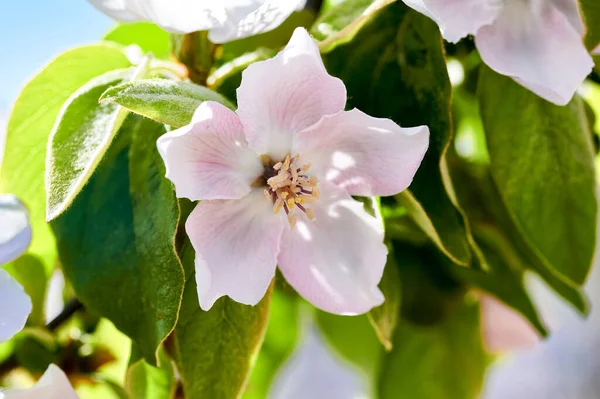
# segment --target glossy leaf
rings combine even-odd
[[[226,99],[219,94],[204,87],[187,82],[177,82],[165,79],[148,79],[123,84],[109,89],[102,95],[101,102],[108,104],[113,103],[118,104],[131,111],[157,121],[177,128],[188,124],[191,120],[195,111],[203,101],[216,101],[229,107],[234,108]]]
[[[578,285],[583,283],[590,268],[595,246],[597,205],[595,191],[594,158],[591,134],[582,100],[576,96],[566,107],[559,107],[547,102],[505,77],[497,74],[486,67],[482,70],[479,83],[479,96],[482,116],[490,159],[490,170],[504,203],[524,242],[536,256],[539,261],[538,267]]]
[[[267,327],[272,290],[272,286],[262,300],[255,306],[249,306],[238,303],[227,297],[220,298],[208,312],[202,310],[199,306],[194,275],[194,251],[187,241],[182,250],[182,257],[186,270],[187,280],[183,298],[180,316],[176,329],[179,368],[186,397],[195,398],[233,399],[241,396],[245,388],[262,343]]]
[[[138,22],[118,25],[112,29],[104,36],[104,40],[116,43],[124,46],[135,45],[139,46],[143,53],[151,53],[156,58],[168,60],[170,57],[170,38],[169,33],[163,30],[156,25],[148,22]]]
[[[479,398],[488,360],[483,347],[479,322],[480,314],[478,303],[472,300],[466,302],[441,324],[427,327],[417,326],[405,321],[398,326],[394,339],[394,349],[385,357],[379,383],[379,398],[384,399],[410,398],[417,399]]]
[[[109,71],[130,66],[130,62],[121,50],[114,46],[100,44],[76,48],[65,52],[52,61],[25,85],[14,105],[8,122],[6,147],[0,175],[0,192],[15,194],[28,206],[33,233],[33,240],[28,252],[43,263],[48,278],[56,260],[56,252],[54,240],[50,229],[45,220],[45,209],[44,174],[47,142],[56,119],[64,102],[79,88],[93,78]]]
[[[470,258],[466,230],[461,216],[447,194],[440,167],[445,150],[451,137],[450,106],[451,89],[438,28],[433,22],[426,17],[408,8],[399,1],[382,8],[373,20],[364,26],[348,44],[340,45],[324,57],[328,71],[343,80],[348,90],[348,107],[356,107],[373,116],[390,118],[404,127],[423,125],[429,126],[431,132],[429,149],[406,195],[411,197],[413,206],[408,210],[412,217],[449,258],[460,265],[468,265]]]
[[[130,115],[91,179],[69,209],[51,223],[57,237],[60,259],[65,273],[81,301],[92,311],[112,321],[116,327],[133,339],[149,364],[156,365],[156,351],[161,342],[169,335],[176,323],[184,283],[182,267],[174,249],[174,237],[177,227],[179,211],[171,184],[164,176],[164,166],[155,148],[155,140],[166,131],[164,126],[139,116]]]

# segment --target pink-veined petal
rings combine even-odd
[[[493,24],[482,27],[476,35],[476,45],[484,62],[498,73],[512,77],[520,84],[547,100],[559,105],[565,105],[570,101],[576,90],[591,70],[593,62],[582,42],[581,36],[562,13],[550,3],[533,3],[518,1],[507,1],[501,13]]]
[[[317,219],[310,221],[304,217],[299,217],[294,230],[288,226],[284,229],[278,261],[279,267],[287,281],[301,295],[315,306],[327,312],[346,315],[362,314],[381,304],[384,298],[377,286],[381,279],[387,256],[387,249],[383,242],[383,232],[381,221],[368,214],[361,203],[353,199],[343,190],[323,182],[320,186],[322,198],[311,206]]]
[[[40,379],[33,387],[26,389],[14,389],[0,392],[0,399],[78,399],[77,395],[64,372],[60,368],[53,364],[51,364]]]
[[[7,341],[24,327],[27,319],[32,310],[32,306],[30,298],[24,291],[23,287],[4,270],[0,268],[0,303],[2,304],[0,307],[0,342]]]
[[[229,41],[254,35],[272,30],[276,28],[284,22],[295,10],[302,9],[307,0],[248,0],[241,2],[238,1],[239,4],[232,4],[225,8],[225,12],[227,16],[222,26],[211,29],[209,36],[210,40],[215,43],[224,43]]]
[[[201,104],[195,113],[192,122],[188,125],[165,134],[158,139],[157,147],[166,165],[166,176],[174,183],[177,196],[193,200],[216,199],[234,199],[243,197],[250,192],[252,183],[264,172],[259,156],[247,147],[242,125],[235,113],[219,103],[208,101]]]
[[[340,80],[329,75],[324,66],[317,45],[304,28],[297,28],[285,49],[272,59],[252,64],[243,72],[241,85],[237,90],[239,108],[237,112],[243,124],[249,146],[261,154],[267,154],[279,161],[291,150],[293,135],[319,121],[323,116],[335,113],[344,109],[346,98],[345,86]]]
[[[27,250],[32,238],[32,231],[29,222],[29,214],[26,206],[14,196],[10,194],[0,194],[0,220],[2,224],[0,224],[0,265],[10,262],[18,257]]]
[[[209,310],[217,299],[226,295],[238,302],[254,306],[261,300],[274,276],[284,222],[282,218],[273,214],[271,202],[264,198],[264,194],[259,190],[254,190],[244,198],[237,200],[223,200],[203,201],[198,204],[186,222],[186,231],[196,252],[196,278],[200,307],[205,310]]]
[[[491,296],[483,294],[481,297],[481,320],[484,337],[484,342],[489,351],[496,352],[501,352],[527,348],[532,346],[539,342],[540,338],[532,325],[520,314],[495,298]]]
[[[475,34],[479,28],[492,22],[500,12],[503,2],[502,0],[403,0],[407,5],[424,14],[432,19],[437,23],[444,38],[451,42],[457,42],[462,38],[470,34]]]
[[[311,172],[320,179],[324,179],[344,189],[352,195],[367,196],[384,196],[397,194],[409,186],[423,158],[429,143],[429,130],[427,126],[408,128],[402,128],[390,119],[374,118],[356,109],[344,111],[324,118],[316,124],[298,134],[294,144],[294,153],[300,154],[303,162],[312,162]]]

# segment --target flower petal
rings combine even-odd
[[[259,156],[247,147],[242,125],[235,113],[219,103],[208,101],[201,104],[195,113],[192,122],[188,125],[165,134],[158,139],[157,146],[167,168],[166,176],[175,184],[177,196],[193,200],[206,199],[235,199],[243,197],[250,192],[252,183],[264,172]]]
[[[543,98],[558,105],[565,105],[570,101],[576,90],[591,70],[593,62],[582,42],[581,36],[562,13],[550,3],[544,3],[534,7],[527,2],[517,1],[506,2],[502,12],[493,24],[481,28],[476,35],[476,45],[484,62],[498,73],[512,77],[519,83]]]
[[[15,259],[25,252],[31,241],[32,237],[31,227],[29,223],[28,210],[17,198],[9,194],[2,194],[0,197],[0,219],[3,223],[0,227],[0,265],[7,263]]]
[[[451,42],[457,42],[462,38],[470,34],[475,34],[479,28],[492,22],[501,10],[502,2],[498,0],[403,0],[407,5],[431,18],[437,23],[444,38]]]
[[[419,166],[428,147],[429,139],[429,130],[426,125],[412,128],[402,128],[390,119],[374,118],[356,109],[325,117],[319,122],[296,136],[293,152],[301,155],[303,162],[312,162],[311,173],[344,189],[352,195],[367,196],[384,196],[397,194],[409,186]]]
[[[317,220],[309,221],[305,218],[299,218],[294,229],[287,227],[284,230],[278,262],[281,271],[288,282],[307,300],[317,307],[331,313],[348,315],[361,314],[382,303],[384,298],[377,286],[381,279],[387,256],[387,249],[383,242],[383,232],[381,221],[369,215],[364,209],[362,204],[354,200],[343,190],[325,183],[320,185],[321,199],[312,206]]]
[[[43,375],[39,380],[32,388],[24,389],[16,389],[0,392],[0,399],[38,399],[42,398],[47,399],[78,399],[77,395],[64,372],[60,368],[53,364],[51,364]]]
[[[294,11],[303,7],[307,0],[248,0],[242,3],[229,5],[225,7],[225,12],[227,16],[222,26],[211,29],[209,36],[210,40],[215,43],[223,43],[269,31],[275,29],[285,21]]]
[[[226,16],[223,3],[212,1],[166,0],[88,0],[92,5],[102,12],[119,21],[125,22],[142,21],[151,21],[168,31],[175,33],[188,33],[201,30],[206,30],[220,26],[225,22]]]
[[[217,299],[226,295],[238,302],[254,306],[262,299],[274,275],[284,221],[281,217],[273,215],[271,204],[258,189],[240,200],[224,200],[204,201],[199,203],[186,221],[186,229],[196,253],[196,278],[200,307],[205,310],[209,310]]]
[[[23,287],[8,274],[5,270],[0,268],[0,301],[3,305],[0,308],[0,342],[7,341],[24,327],[28,316],[31,312],[32,306],[29,296],[24,292]]]
[[[577,0],[551,0],[555,7],[568,19],[571,24],[581,36],[583,36],[585,29]]]
[[[482,326],[486,347],[493,352],[500,352],[527,348],[537,344],[541,339],[533,327],[525,318],[515,311],[492,296],[486,295],[482,295],[481,300]]]
[[[278,372],[270,390],[269,399],[357,399],[370,397],[367,376],[362,374],[350,364],[339,357],[330,349],[318,330],[314,326],[310,325],[303,334],[302,340],[282,369]]]
[[[346,97],[345,87],[340,80],[329,75],[325,69],[315,42],[304,28],[297,28],[285,49],[272,59],[252,64],[243,72],[241,85],[237,90],[239,108],[237,112],[243,124],[249,146],[261,154],[268,154],[279,161],[290,152],[293,135],[319,121],[323,116],[335,113],[344,109]]]

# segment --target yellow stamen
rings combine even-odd
[[[312,209],[308,208],[307,208],[305,212],[310,221],[314,221],[316,218],[314,213]]]
[[[276,215],[280,212],[284,204],[284,203],[281,199],[277,199],[274,205],[273,212]]]
[[[296,224],[296,216],[294,214],[290,213],[289,213],[287,217],[288,217],[288,221],[290,225],[291,229],[295,229],[294,228]]]

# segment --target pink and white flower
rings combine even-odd
[[[402,128],[390,120],[371,117],[358,110],[345,111],[346,91],[342,81],[327,74],[315,42],[304,29],[298,28],[284,50],[272,59],[251,65],[244,72],[237,96],[239,107],[236,113],[216,102],[205,102],[197,109],[191,123],[159,138],[157,145],[167,167],[167,176],[175,185],[177,196],[201,201],[187,220],[186,230],[196,251],[196,276],[200,306],[207,311],[219,297],[226,295],[241,303],[255,305],[264,295],[278,266],[285,278],[304,298],[325,311],[341,314],[362,314],[385,300],[378,288],[387,255],[381,221],[369,215],[353,196],[393,195],[409,187],[428,147],[429,131],[427,127]]]
[[[22,203],[12,195],[2,194],[0,198],[0,219],[3,223],[0,227],[0,265],[10,262],[25,252],[30,243],[32,234],[28,219],[28,211]],[[11,277],[9,273],[0,267],[0,304],[10,304],[10,306],[0,305],[0,342],[7,341],[24,327],[32,308],[31,300],[24,291],[21,285]]]
[[[454,43],[469,34],[474,35],[476,46],[484,62],[496,72],[510,77],[539,96],[558,105],[564,105],[568,103],[581,83],[591,71],[593,62],[582,41],[584,27],[576,0],[403,0],[407,5],[433,19],[439,26],[445,39]]]
[[[61,369],[52,363],[43,375],[33,387],[25,389],[12,389],[4,391],[0,391],[0,399],[78,399],[77,395],[70,383],[67,377]]]
[[[275,29],[282,23],[296,10],[302,10],[307,0],[143,0],[89,0],[97,9],[117,20],[123,22],[146,21],[154,22],[165,30],[176,33],[187,33],[204,30],[209,30],[209,39],[215,43],[223,43],[269,31]]]

